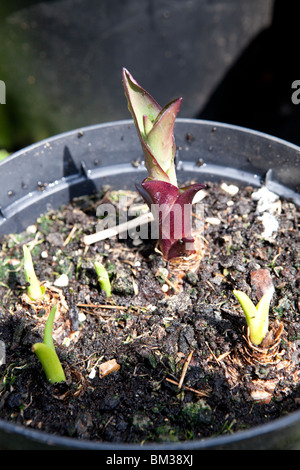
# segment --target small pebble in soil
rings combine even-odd
[[[62,274],[60,277],[55,280],[54,285],[57,287],[64,287],[68,286],[69,282],[69,279],[67,275],[66,274]]]

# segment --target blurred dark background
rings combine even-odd
[[[208,119],[240,125],[272,134],[300,145],[300,106],[292,103],[292,83],[300,77],[298,53],[298,40],[300,4],[286,0],[50,0],[46,1],[17,0],[0,4],[0,79],[6,83],[6,104],[0,104],[0,147],[13,151],[31,143],[58,133],[101,122],[130,118],[121,82],[121,70],[124,65],[161,105],[180,95],[184,98],[179,117]]]

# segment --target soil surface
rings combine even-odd
[[[300,337],[300,288],[299,209],[292,202],[276,200],[263,208],[257,198],[257,189],[208,183],[203,195],[200,212],[203,225],[203,250],[199,270],[185,276],[180,291],[174,292],[172,285],[177,281],[167,276],[168,265],[161,257],[155,241],[113,237],[88,245],[84,244],[83,237],[94,232],[97,224],[96,209],[99,203],[110,201],[117,205],[122,193],[106,187],[100,195],[76,199],[72,204],[41,217],[23,233],[2,237],[0,260],[0,340],[5,346],[5,359],[0,367],[0,418],[18,424],[50,433],[82,439],[129,443],[170,442],[197,439],[231,433],[267,422],[300,408],[300,399],[298,361]],[[238,289],[247,293],[256,305],[260,296],[255,276],[268,272],[275,288],[270,310],[270,324],[283,327],[275,353],[269,355],[252,350],[247,338],[245,317],[232,289]],[[66,382],[53,385],[47,382],[39,361],[32,351],[32,345],[42,340],[45,320],[50,309],[47,302],[50,297],[52,302],[59,304],[60,316],[56,319],[53,331],[56,350],[66,374]],[[26,286],[22,265],[22,247],[25,242],[31,250],[37,277],[45,282],[49,296],[40,303],[30,302],[26,295]],[[113,295],[109,298],[100,288],[94,268],[95,260],[102,262],[109,273]],[[132,203],[143,204],[138,196],[131,192]],[[279,223],[274,232],[267,233],[275,220]]]

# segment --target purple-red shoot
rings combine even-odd
[[[178,188],[175,165],[175,150],[174,127],[176,118],[179,111],[182,99],[174,99],[162,109],[156,102],[135,80],[127,70],[123,67],[123,82],[129,110],[132,115],[142,147],[145,159],[145,165],[149,175],[142,183],[137,184],[137,188],[152,212],[159,229],[159,243],[163,256],[166,260],[191,254],[195,252],[191,223],[191,211],[193,198],[197,192],[206,186],[198,183],[182,188]]]

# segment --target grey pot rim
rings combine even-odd
[[[229,129],[267,139],[274,142],[287,146],[296,151],[300,151],[300,147],[299,146],[279,137],[260,131],[255,130],[251,128],[241,126],[233,124],[229,124],[222,122],[202,119],[190,118],[177,118],[175,125],[184,123],[189,124],[206,125],[213,128],[217,127],[225,129]],[[59,133],[55,135],[32,144],[13,153],[10,157],[15,157],[21,154],[25,151],[29,151],[46,143],[50,143],[57,140],[58,138],[62,138],[70,136],[75,133],[97,130],[103,128],[127,125],[132,125],[133,121],[130,119],[124,119],[115,121],[107,122],[85,126],[79,128]]]

